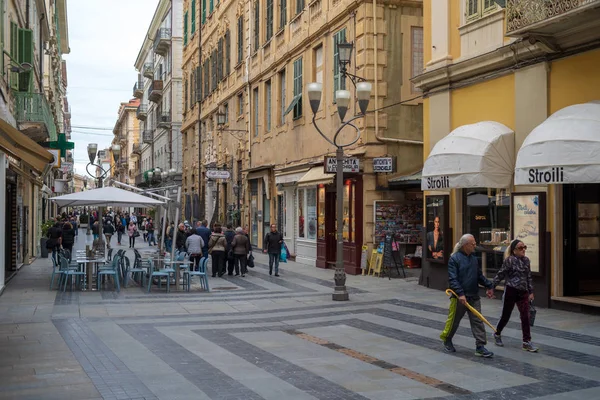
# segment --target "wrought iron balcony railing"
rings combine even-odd
[[[132,154],[134,154],[141,155],[142,151],[142,143],[134,143],[132,147]]]
[[[507,0],[506,7],[507,34],[515,33],[533,25],[558,17],[565,16],[570,13],[580,11],[584,11],[586,7],[594,5],[600,5],[600,0]]]
[[[26,134],[36,141],[43,141],[46,139],[53,141],[57,141],[57,132],[53,117],[48,103],[44,94],[39,93],[21,92],[13,92],[15,100],[15,117],[20,129]]]
[[[154,67],[153,63],[148,62],[150,63],[145,63],[142,69],[142,75],[147,78],[149,79],[153,79],[154,75]]]
[[[163,85],[163,81],[161,80],[153,80],[149,88],[149,90],[148,97],[150,101],[157,102],[162,98]]]
[[[145,121],[147,117],[147,105],[145,104],[140,104],[137,109],[136,113],[136,117],[140,120]]]
[[[171,116],[170,112],[163,112],[157,115],[157,123],[158,127],[167,127],[170,125],[171,121]]]
[[[142,139],[143,143],[151,144],[153,141],[153,132],[150,130],[144,130],[142,134]]]
[[[154,43],[154,52],[159,55],[166,56],[170,45],[171,39],[171,29],[167,28],[159,28],[155,34]]]

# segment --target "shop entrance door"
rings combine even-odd
[[[336,226],[336,201],[337,197],[335,192],[326,192],[326,211],[325,209],[326,221],[325,227],[326,235],[326,242],[325,246],[326,250],[326,268],[335,268],[337,254],[336,237],[337,233]]]
[[[578,184],[576,185],[564,185],[564,253],[563,270],[564,292],[565,296],[575,296],[588,297],[595,300],[600,300],[600,184]]]

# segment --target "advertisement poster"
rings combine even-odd
[[[513,226],[514,238],[522,241],[527,247],[526,256],[530,259],[531,267],[531,271],[534,273],[540,272],[540,200],[539,195],[535,194],[529,195],[514,195],[513,220]]]
[[[445,239],[445,234],[448,230],[448,196],[426,196],[426,259],[440,263],[445,263],[448,257]]]

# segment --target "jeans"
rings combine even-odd
[[[247,256],[244,254],[236,254],[234,255],[235,259],[235,271],[236,275],[240,273],[240,269],[241,270],[241,274],[244,275],[247,273]]]
[[[269,273],[272,273],[273,268],[273,264],[274,264],[275,270],[275,274],[278,274],[279,267],[280,253],[269,253]]]
[[[236,261],[235,256],[232,258],[228,258],[230,257],[226,256],[227,260],[226,258],[227,270],[229,275],[232,275],[234,270],[234,267],[236,267]],[[235,272],[238,273],[238,271]]]
[[[129,237],[129,246],[133,248],[135,245],[135,235],[134,237],[133,235]]]
[[[172,239],[167,239],[169,238],[165,239],[165,247],[167,251],[167,252],[171,252],[172,248]]]
[[[191,254],[189,258],[192,263],[190,270],[193,271],[199,271],[199,263],[202,257],[202,254]]]
[[[117,232],[118,242],[119,246],[121,243],[123,233],[121,232]]]
[[[71,262],[72,258],[72,251],[73,245],[72,243],[70,244],[63,244],[63,248],[69,252],[69,262]]]
[[[93,239],[95,240],[99,238],[99,234],[94,233],[93,235]]]
[[[112,235],[113,234],[105,234],[106,241],[107,243],[107,247],[110,248],[111,241]]]
[[[526,291],[521,291],[511,287],[507,286],[505,290],[504,300],[501,318],[497,326],[497,333],[499,336],[509,320],[515,305],[516,304],[520,314],[523,342],[527,342],[531,341],[529,314],[529,293]]]
[[[147,237],[148,244],[150,245],[154,244],[155,245],[157,244],[156,239],[154,233],[155,232],[148,232]]]
[[[224,251],[212,251],[211,255],[212,257],[212,275],[214,278],[217,274],[221,277],[225,272],[225,256],[226,256]]]

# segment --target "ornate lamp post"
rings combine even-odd
[[[364,117],[368,107],[371,91],[371,85],[362,78],[347,73],[346,68],[349,63],[352,50],[352,43],[337,43],[338,49],[340,68],[343,80],[348,75],[356,89],[357,97],[360,113],[352,117],[348,121],[344,121],[351,99],[351,93],[347,90],[336,90],[336,101],[341,124],[334,134],[332,140],[317,126],[316,115],[320,105],[323,87],[322,83],[308,83],[307,88],[309,101],[313,115],[312,121],[315,128],[326,141],[336,147],[336,174],[337,218],[336,247],[336,264],[334,276],[335,288],[332,297],[334,301],[345,301],[350,299],[345,285],[346,279],[343,257],[343,149],[354,144],[360,139],[360,130],[352,122],[358,119]],[[340,138],[340,133],[347,126],[354,128],[357,136],[352,140],[342,144]]]

